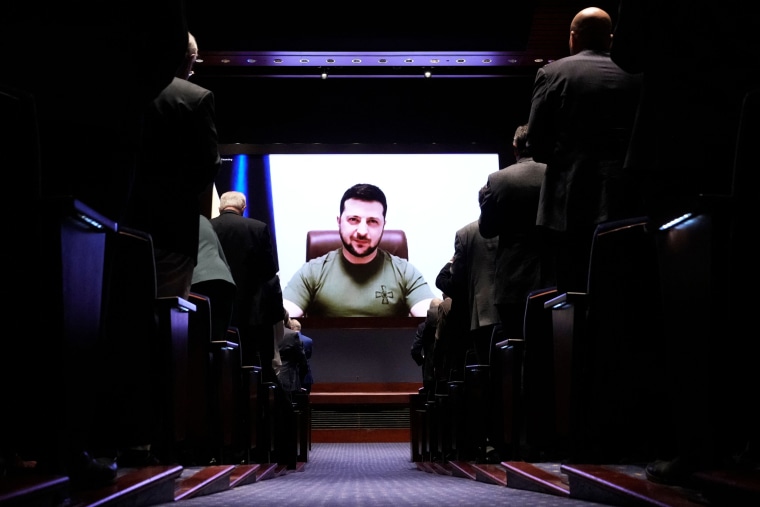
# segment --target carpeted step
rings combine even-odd
[[[257,478],[256,474],[261,465],[257,464],[248,464],[244,465],[237,465],[230,476],[230,487],[238,487],[256,482]]]
[[[465,461],[450,461],[449,463],[452,468],[452,474],[457,477],[465,478],[473,480],[476,480],[476,472],[474,468],[474,465],[469,462]]]
[[[591,465],[575,464],[561,466],[561,471],[569,477],[570,497],[612,505],[646,505],[676,507],[697,507],[706,505],[705,498],[698,492],[680,487],[657,484],[646,479],[643,467],[624,465]]]
[[[506,470],[501,464],[473,464],[473,468],[475,472],[475,479],[480,482],[502,486],[506,486],[507,480]]]
[[[230,477],[235,467],[234,465],[216,465],[218,466],[194,467],[185,469],[175,485],[174,500],[177,501],[216,493],[230,489]]]
[[[506,475],[507,487],[565,497],[570,497],[570,492],[566,477],[560,472],[560,465],[554,465],[555,470],[551,470],[531,463],[514,461],[506,461],[501,463],[505,467]]]
[[[95,505],[107,505],[117,507],[138,507],[173,501],[176,482],[183,472],[183,467],[179,465],[171,465],[169,466],[152,466],[120,469],[113,484],[98,488],[79,491],[74,488],[68,503],[80,507]]]
[[[0,505],[6,504],[21,507],[27,506],[54,507],[60,505],[69,497],[69,480],[67,476],[54,475],[30,474],[8,475],[0,476]]]

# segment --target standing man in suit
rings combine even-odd
[[[286,311],[285,314],[283,339],[279,342],[278,347],[282,364],[277,374],[281,386],[292,403],[294,393],[298,394],[302,392],[303,385],[308,362],[304,345],[302,341],[300,332],[298,331]]]
[[[451,309],[462,316],[462,332],[448,336],[446,347],[452,369],[464,369],[469,364],[490,365],[490,352],[492,333],[500,320],[494,304],[492,287],[494,276],[495,258],[498,242],[496,238],[485,238],[479,233],[477,220],[467,224],[456,231],[454,254],[450,262],[443,267],[436,279],[436,286],[451,299]],[[491,375],[489,367],[487,375],[479,377],[479,395],[470,400],[473,405],[472,413],[477,414],[469,422],[468,433],[478,451],[478,459],[482,462],[499,462],[501,453],[505,450],[501,427],[501,404],[495,401],[501,399],[500,383]],[[469,351],[474,352],[474,358],[470,360]]]
[[[310,394],[314,381],[310,365],[310,361],[313,351],[313,339],[307,336],[302,333],[302,324],[296,319],[290,319],[290,328],[299,333],[307,361],[305,367],[305,369],[302,380],[302,387]]]
[[[573,291],[585,292],[587,288],[587,274],[592,236],[597,223],[637,215],[638,196],[623,172],[623,164],[639,98],[641,76],[626,73],[611,60],[612,22],[608,13],[596,7],[589,7],[576,14],[570,26],[569,47],[571,55],[548,64],[538,70],[535,78],[528,127],[528,145],[536,161],[547,164],[540,198],[536,223],[549,232],[556,264],[557,289],[561,292]]]
[[[211,91],[188,81],[198,54],[198,46],[193,35],[188,32],[184,59],[177,68],[175,77],[147,107],[143,127],[143,145],[135,176],[132,193],[123,225],[149,234],[152,240],[155,277],[156,297],[177,297],[188,299],[198,255],[202,196],[208,196],[220,166],[215,119],[214,97]],[[133,260],[122,254],[113,269],[116,278],[114,298],[130,292],[136,274],[133,269]],[[123,466],[137,466],[149,464],[156,461],[151,452],[152,445],[146,442],[126,449],[118,459]],[[111,332],[126,341],[125,333],[139,313],[131,306],[128,314],[121,314],[109,321]],[[145,301],[149,310],[138,315],[153,316],[154,301]],[[152,364],[148,367],[156,373],[164,369],[162,364]]]
[[[422,377],[423,387],[420,393],[424,393],[430,400],[434,399],[435,389],[434,352],[435,340],[438,318],[438,306],[444,301],[438,297],[431,300],[431,302],[425,320],[418,325],[410,350],[411,356],[415,363],[422,368]]]
[[[153,240],[158,297],[188,297],[198,253],[199,237],[199,217],[202,211],[200,199],[207,194],[220,168],[221,160],[218,150],[213,92],[188,81],[198,54],[198,46],[192,34],[188,33],[188,44],[184,61],[177,71],[177,75],[152,103],[146,114],[143,150],[126,222],[128,226],[149,233]]]
[[[492,286],[494,278],[495,257],[498,243],[497,239],[485,238],[479,233],[477,221],[473,221],[457,230],[455,234],[454,256],[444,267],[436,278],[436,286],[444,293],[452,298],[453,304],[462,305],[466,308],[469,336],[464,348],[471,348],[475,353],[479,364],[489,364],[489,348],[493,327],[500,322],[494,303]]]
[[[269,228],[264,222],[243,216],[247,201],[244,193],[230,190],[220,196],[219,215],[210,221],[221,243],[237,288],[232,324],[240,330],[242,343],[243,361],[248,365],[261,365],[264,382],[276,382],[276,372],[280,364],[278,345],[284,332],[282,293],[278,274],[278,265],[273,253],[273,248]]]
[[[527,124],[516,128],[512,144],[517,162],[489,175],[486,183],[479,193],[480,215],[478,222],[479,233],[485,238],[498,238],[493,281],[493,298],[505,338],[523,339],[523,319],[527,296],[530,291],[552,285],[554,281],[553,273],[545,273],[541,262],[542,246],[539,230],[535,224],[540,192],[547,164],[534,161],[527,147]]]

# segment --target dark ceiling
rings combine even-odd
[[[574,0],[535,0],[496,2],[470,1],[446,5],[442,3],[389,0],[381,3],[364,5],[357,9],[327,2],[279,2],[268,4],[230,0],[187,0],[189,27],[199,42],[202,57],[195,72],[211,74],[314,76],[325,72],[331,75],[419,75],[427,69],[436,75],[506,75],[534,73],[536,67],[566,55],[569,23],[575,13],[590,4]],[[617,1],[605,0],[591,4],[606,9],[615,18]]]
[[[516,126],[527,121],[536,69],[549,61],[568,55],[569,24],[575,14],[589,4],[575,0],[509,0],[499,3],[471,0],[450,6],[440,3],[389,0],[381,3],[363,5],[361,10],[322,2],[303,6],[285,2],[264,5],[232,0],[187,0],[189,28],[198,40],[201,58],[191,80],[215,92],[217,124],[221,144],[342,144],[365,143],[395,145],[421,144],[502,145],[507,157],[511,156],[510,142]],[[607,10],[614,18],[618,0],[593,3]]]

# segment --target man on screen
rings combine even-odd
[[[379,187],[369,184],[356,184],[348,189],[342,196],[340,204],[340,214],[337,219],[341,240],[344,246],[307,262],[293,276],[283,291],[283,304],[291,317],[311,316],[332,317],[386,317],[425,316],[434,294],[420,272],[406,260],[378,248],[384,230],[387,207],[386,196]]]

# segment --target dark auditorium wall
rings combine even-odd
[[[317,77],[282,78],[203,75],[202,67],[192,80],[213,91],[216,98],[217,124],[221,143],[244,143],[259,144],[282,143],[388,143],[411,144],[420,143],[493,144],[509,146],[516,126],[528,120],[533,80],[533,76],[445,78],[403,77],[330,78],[323,80]]]

